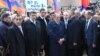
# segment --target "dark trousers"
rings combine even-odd
[[[100,56],[100,36],[97,37],[96,48],[96,56]]]
[[[79,48],[77,49],[67,49],[66,56],[82,56],[83,52],[82,47],[81,49]]]
[[[100,46],[99,49],[96,49],[96,56],[100,56]]]
[[[100,44],[97,44],[96,49],[96,56],[100,56]],[[99,43],[100,43],[100,42],[99,41]]]
[[[84,51],[85,49],[88,56],[96,56],[96,48],[93,48],[92,45],[87,45],[87,43],[85,43],[84,47]]]
[[[49,53],[49,47],[45,47],[44,53],[45,51],[45,56],[50,56]]]
[[[67,49],[66,56],[73,56],[74,54],[73,53],[73,49]]]
[[[77,53],[78,55],[76,56],[83,56],[84,50],[84,48],[82,47],[80,48],[78,48],[78,52]]]
[[[87,51],[88,56],[95,56],[95,48],[91,47],[93,46],[88,46]]]

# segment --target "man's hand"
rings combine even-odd
[[[74,42],[73,45],[76,46],[77,46],[77,43]]]
[[[61,45],[64,43],[65,39],[63,38],[62,38],[57,42]]]
[[[95,48],[96,46],[96,44],[92,44],[92,47]]]

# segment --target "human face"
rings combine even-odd
[[[65,14],[64,17],[66,19],[68,19],[68,14]]]
[[[56,15],[56,16],[55,20],[58,21],[62,20],[61,19],[61,15]]]
[[[15,25],[21,25],[23,21],[23,19],[20,15],[19,17],[15,17],[14,22]]]
[[[86,20],[89,20],[91,16],[87,13],[85,15]]]
[[[11,17],[9,16],[5,18],[4,21],[10,23],[11,23]]]
[[[35,20],[37,16],[36,13],[32,13],[30,16],[31,19],[34,20]]]
[[[41,11],[40,13],[42,17],[45,17],[46,15],[46,11]]]
[[[55,14],[51,14],[50,17],[52,19],[56,18],[55,17]]]

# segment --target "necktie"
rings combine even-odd
[[[22,34],[23,34],[23,31],[21,26],[19,26],[19,28]]]
[[[67,30],[68,21],[69,20],[65,20],[65,27]]]
[[[87,35],[88,27],[88,22],[90,21],[86,21],[85,26],[85,33],[84,31],[85,35],[86,40],[87,39]]]
[[[45,23],[46,26],[47,24],[47,22],[45,18],[43,18],[43,19]]]
[[[88,28],[88,21],[86,21],[85,28],[86,31]]]

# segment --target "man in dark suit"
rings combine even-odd
[[[100,56],[100,18],[99,14],[95,15],[93,17],[95,20],[97,24],[97,37],[96,44],[96,48],[94,49],[96,49],[95,53],[96,51],[96,55],[94,56]]]
[[[21,16],[15,16],[13,19],[12,17],[13,25],[9,28],[7,38],[8,38],[9,48],[10,56],[26,56],[25,51],[26,51],[25,48],[25,41],[23,29],[22,23],[23,21],[23,17]]]
[[[67,19],[71,16],[67,13],[69,12],[64,12],[63,15],[63,19],[61,20],[64,24],[67,31],[68,21],[70,19]]]
[[[50,12],[50,15],[49,22],[55,20],[52,18],[55,18],[55,12]]]
[[[48,25],[48,31],[50,38],[49,36],[50,42],[50,46],[49,44],[50,48],[50,56],[65,56],[65,28],[63,22],[60,21],[61,17],[60,19],[60,14],[55,14],[55,16],[53,20],[54,21],[51,21]]]
[[[11,21],[10,15],[6,13],[5,13],[1,16],[0,27],[0,51],[5,50],[6,50],[7,46],[7,35],[8,29],[10,25]],[[4,53],[6,53],[5,51]]]
[[[30,11],[29,17],[30,15],[30,19],[24,23],[24,29],[26,41],[25,40],[26,44],[26,55],[29,56],[33,56],[31,55],[38,56],[38,55],[41,56],[41,51],[43,51],[42,46],[43,45],[42,42],[41,38],[42,40],[41,35],[41,28],[40,24],[37,20],[36,16],[37,16],[35,11],[31,12]]]
[[[90,11],[87,11],[85,14],[86,21],[85,26],[84,30],[85,29],[84,31],[85,35],[85,41],[87,48],[87,52],[88,56],[95,56],[95,52],[96,44],[96,33],[97,33],[96,29],[96,25],[97,25],[95,21],[94,21],[92,17],[93,15],[94,14]]]
[[[41,32],[41,37],[43,42],[45,54],[45,56],[49,56],[49,37],[47,33],[47,25],[49,21],[48,19],[47,21],[46,17],[45,19],[46,13],[45,9],[41,9],[40,12],[40,16],[36,19],[40,22],[42,31]]]
[[[82,34],[82,27],[81,27],[81,24],[79,20],[75,18],[75,16],[73,14],[71,14],[71,12],[67,13],[67,15],[65,14],[65,17],[64,17],[65,19],[64,19],[64,22],[65,22],[65,20],[67,20],[67,24],[65,23],[65,28],[66,28],[66,50],[67,52],[66,52],[66,56],[81,56],[81,48],[83,43],[82,35],[81,35]],[[66,26],[66,25],[68,25]],[[66,19],[67,18],[67,19]],[[81,42],[81,43],[80,43]]]
[[[96,56],[100,56],[100,16],[98,14],[97,17],[97,35],[96,48]]]

